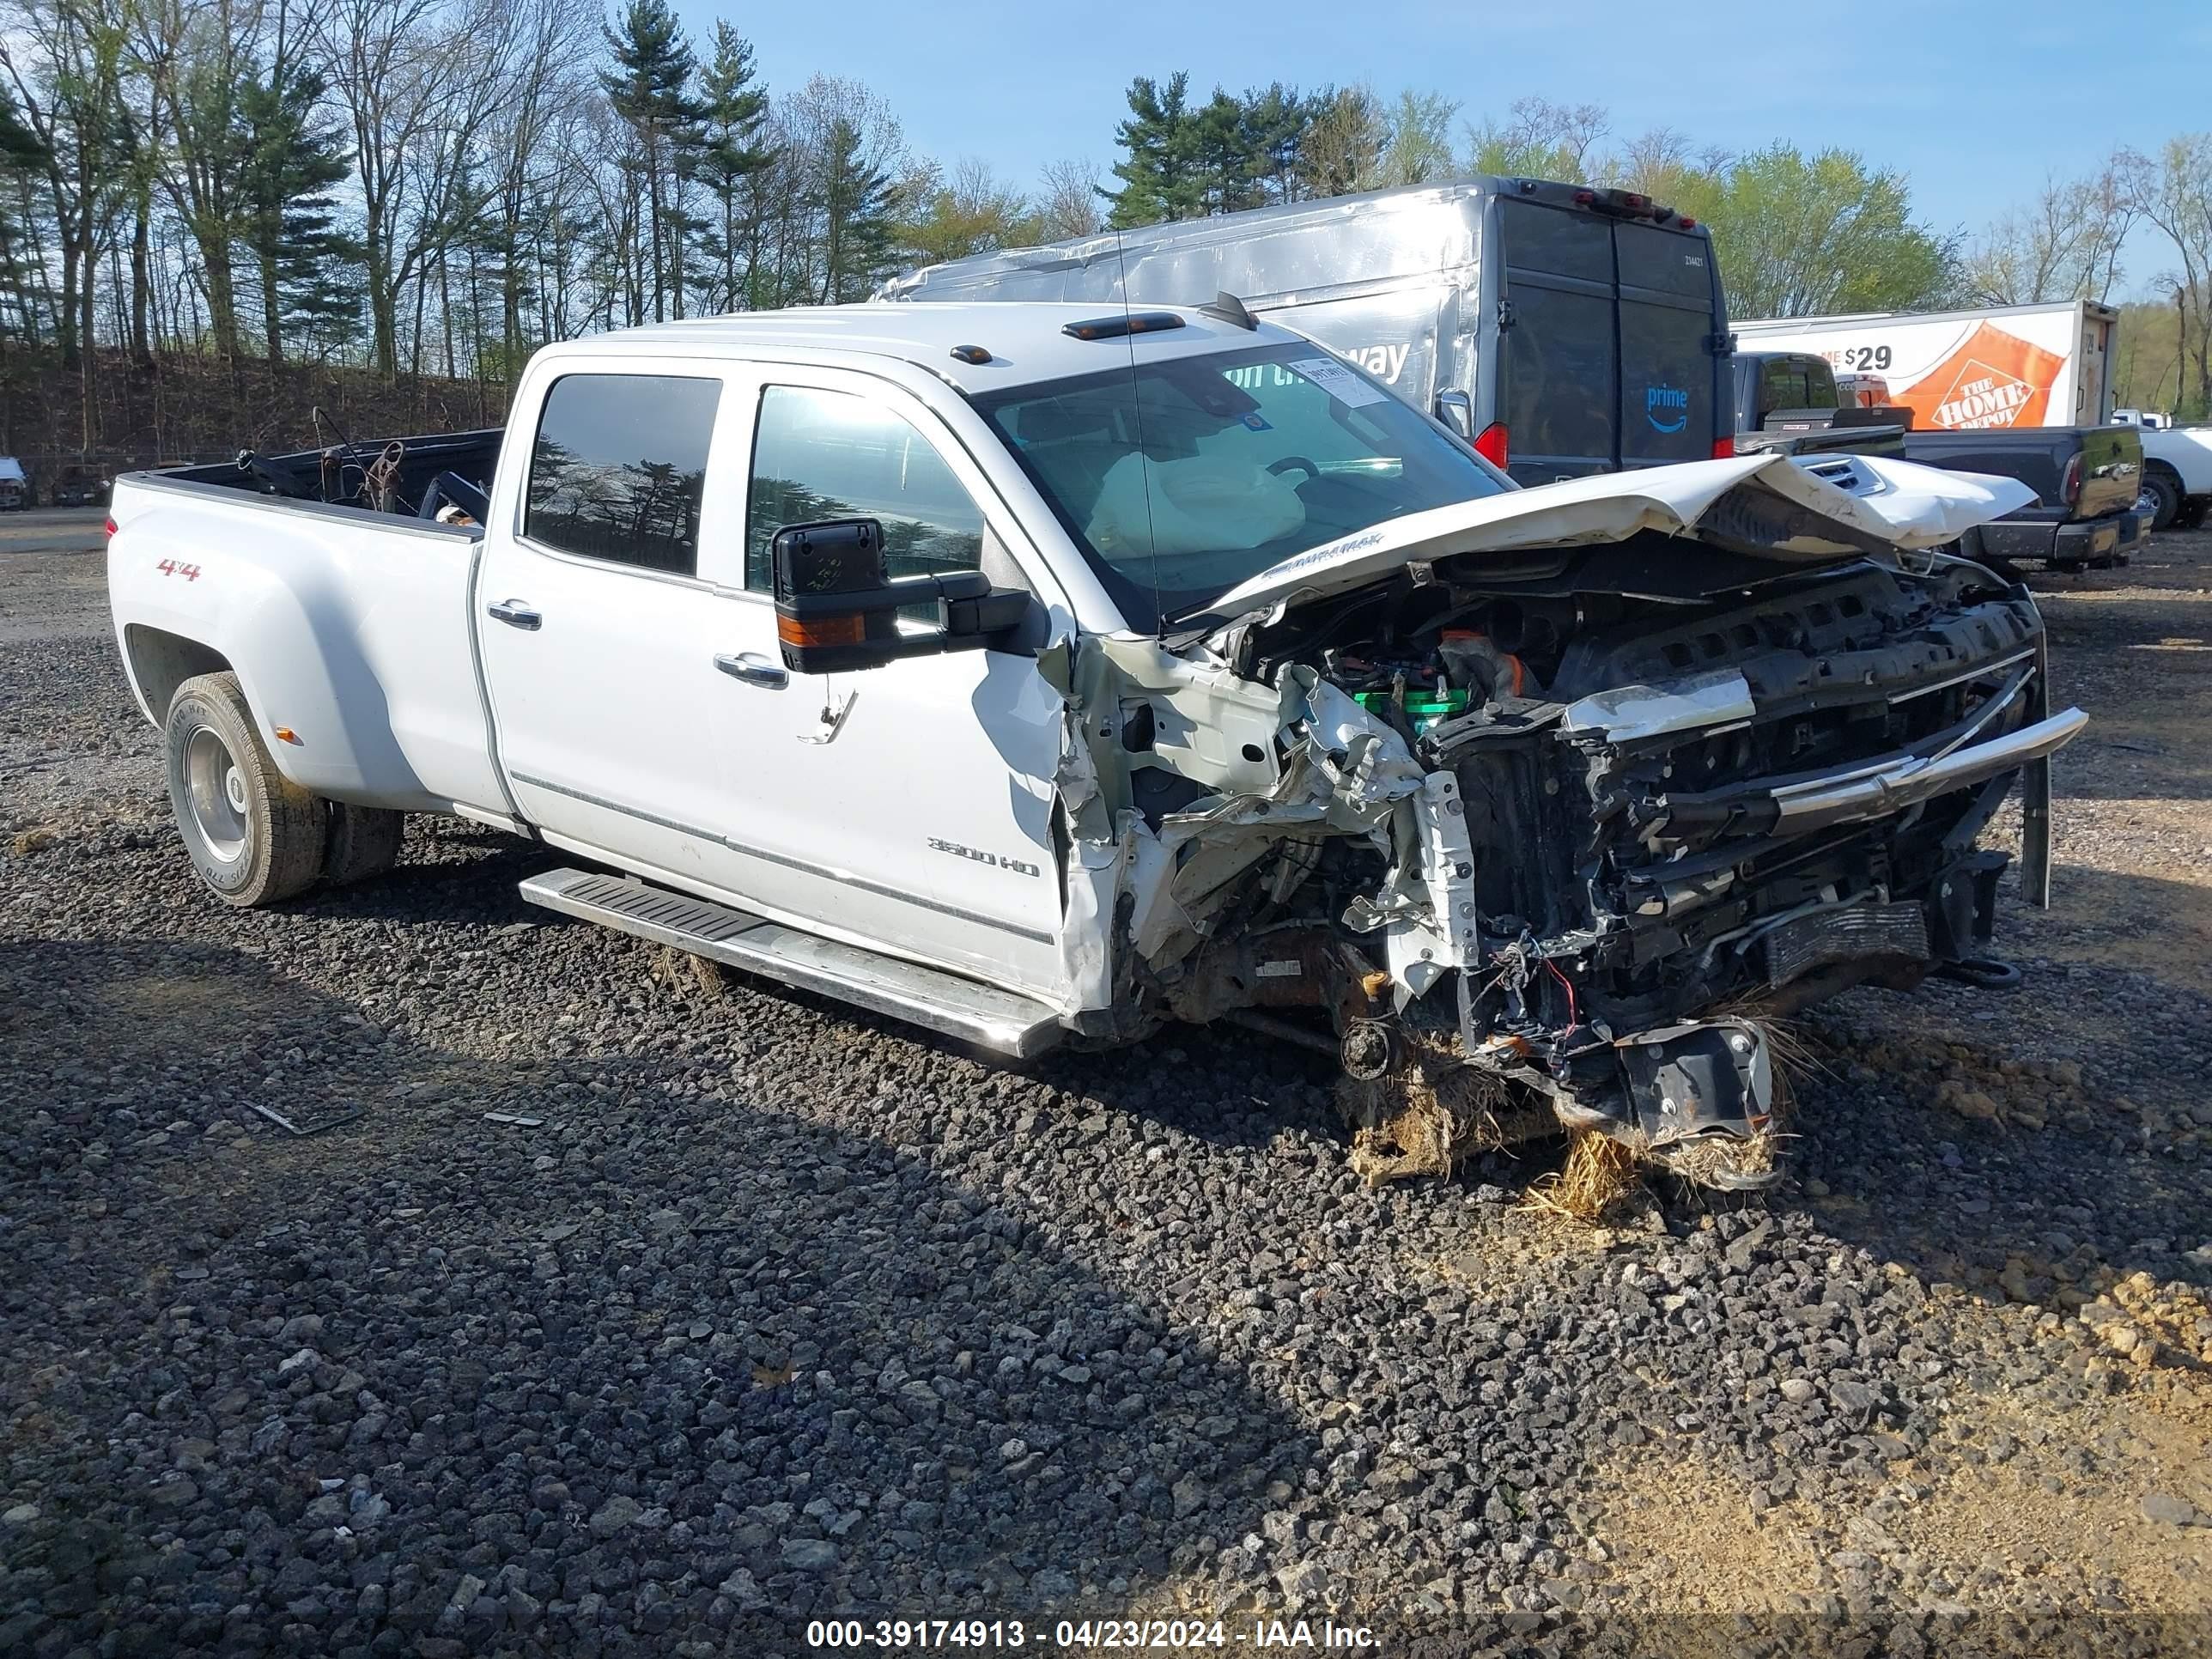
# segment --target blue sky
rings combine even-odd
[[[1118,5],[853,0],[747,9],[677,0],[696,40],[723,15],[753,40],[769,90],[793,88],[817,70],[861,79],[892,102],[913,148],[946,161],[975,155],[1024,184],[1055,157],[1109,161],[1130,77],[1188,70],[1194,88],[1367,82],[1386,98],[1407,85],[1459,99],[1464,116],[1499,113],[1518,95],[1607,105],[1621,137],[1663,124],[1704,143],[1747,149],[1783,137],[1808,147],[1844,144],[1910,173],[1921,213],[1940,228],[1973,228],[2037,188],[2048,171],[2082,172],[2121,143],[2148,149],[2172,133],[2212,125],[2212,0],[1930,0],[1800,5],[1784,0],[1273,0],[1265,6],[1130,0]],[[2129,286],[2156,268],[2156,251],[2137,241]]]

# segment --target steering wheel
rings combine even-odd
[[[1313,480],[1319,480],[1322,476],[1318,467],[1314,462],[1302,456],[1284,457],[1265,469],[1271,474],[1279,476],[1291,468],[1303,468]]]

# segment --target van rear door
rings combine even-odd
[[[1705,239],[1643,223],[1619,222],[1613,228],[1620,294],[1620,462],[1629,466],[1711,459],[1714,440],[1716,361],[1709,343],[1715,331],[1711,246]]]
[[[1717,409],[1721,369],[1710,343],[1721,325],[1708,239],[1538,197],[1501,200],[1498,219],[1504,276],[1502,371],[1498,403],[1508,433],[1509,470],[1519,482],[1534,484],[1615,468],[1711,459],[1716,438],[1734,429]],[[1547,195],[1567,196],[1565,186],[1539,185]]]
[[[1615,468],[1619,464],[1615,276],[1612,225],[1596,214],[1508,199],[1498,205],[1505,288],[1500,315],[1504,350],[1497,405],[1508,434],[1508,470],[1517,482],[1530,485]]]

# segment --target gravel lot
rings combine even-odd
[[[1256,1618],[1362,1623],[1386,1654],[1546,1650],[1757,1655],[2212,1651],[2212,536],[2167,536],[2130,570],[2046,586],[2063,688],[2097,719],[2062,763],[2057,908],[2004,917],[2021,992],[1856,993],[1808,1020],[1792,1183],[1750,1208],[1655,1194],[1604,1230],[1571,1229],[1516,1202],[1545,1161],[1492,1159],[1450,1182],[1368,1192],[1349,1175],[1322,1069],[1248,1036],[1186,1031],[1134,1053],[996,1070],[896,1027],[796,996],[702,983],[651,948],[524,907],[514,884],[559,856],[468,827],[417,821],[392,878],[271,913],[230,913],[199,890],[172,832],[155,748],[113,663],[97,554],[0,548],[0,1654],[797,1654],[812,1616],[1071,1619],[1218,1610],[1232,1650]],[[311,1124],[358,1115],[295,1139],[252,1107]]]

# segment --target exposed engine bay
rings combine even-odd
[[[1077,1028],[1119,1038],[1161,1018],[1235,1018],[1337,1053],[1362,1165],[1372,1178],[1448,1170],[1457,1157],[1563,1128],[1602,1133],[1708,1185],[1755,1188],[1774,1178],[1776,1073],[1762,1023],[1869,979],[1904,988],[1939,968],[1988,981],[2004,971],[1985,959],[2006,854],[1976,843],[2016,779],[2027,774],[2025,886],[2039,902],[2048,884],[2048,758],[2084,721],[2048,710],[2040,617],[2028,592],[1960,558],[1891,552],[1784,564],[1644,532],[1595,548],[1547,550],[1510,564],[1451,558],[1186,640],[1112,641],[1073,668],[1074,705],[1091,712],[1061,799],[1094,794],[1119,825],[1073,823],[1070,872],[1118,872],[1093,898],[1115,908],[1111,986]]]

